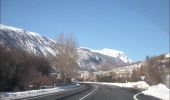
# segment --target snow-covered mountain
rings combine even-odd
[[[46,56],[48,55],[55,56],[57,53],[56,44],[55,46],[55,41],[53,40],[40,35],[38,33],[26,31],[26,30],[13,27],[10,26],[0,25],[0,44],[9,48],[21,48],[31,53],[33,53],[37,55],[42,55]],[[96,70],[109,69],[126,65],[127,64],[131,63],[131,60],[121,51],[112,50],[110,49],[94,50],[86,48],[78,48],[79,58],[77,62],[82,70]]]
[[[42,54],[46,56],[48,54],[50,54],[54,56],[56,55],[55,41],[52,40],[38,34],[39,33],[31,32],[27,31],[22,29],[16,28],[10,26],[0,25],[0,44],[3,44],[5,46],[12,48],[12,47],[17,48],[21,48],[29,52],[37,54]]]
[[[78,48],[79,58],[78,63],[81,67],[81,69],[90,71],[93,70],[109,70],[113,68],[121,67],[126,65],[130,63],[127,63],[123,61],[117,57],[109,56],[96,52],[92,51],[91,49],[85,48]]]
[[[125,55],[124,52],[111,49],[105,48],[101,50],[88,49],[91,50],[90,51],[102,54],[108,56],[121,59],[123,62],[128,63],[132,63],[132,60],[128,58],[129,57]],[[84,48],[83,46],[82,48]],[[89,48],[85,48],[87,49]]]

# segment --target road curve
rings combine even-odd
[[[134,89],[127,88],[123,88],[115,86],[104,85],[96,84],[81,84],[84,85],[84,86],[80,88],[74,89],[73,90],[61,93],[57,93],[55,94],[49,95],[33,98],[23,99],[26,100],[159,100],[159,99],[149,96],[143,95],[141,94],[137,95],[140,91],[138,91]],[[136,95],[136,96],[134,99],[135,94]]]

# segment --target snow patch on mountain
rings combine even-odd
[[[0,28],[1,32],[0,36],[2,36],[1,41],[2,43],[0,44],[11,45],[17,47],[21,47],[31,53],[38,54],[42,54],[46,56],[48,55],[46,54],[52,54],[50,55],[56,56],[57,52],[56,48],[55,47],[55,41],[48,38],[44,37],[39,34],[34,32],[30,32],[22,29],[9,26],[7,26],[0,24]]]
[[[113,57],[117,57],[122,54],[124,53],[121,51],[114,50],[106,48],[105,48],[101,50],[95,50],[91,49],[91,51],[100,53],[101,54]]]
[[[124,52],[110,49],[106,48],[105,48],[101,50],[92,50],[91,48],[91,51],[100,53],[101,54],[106,55],[112,57],[116,57],[122,60],[123,62],[128,63],[132,63],[132,60],[127,57],[124,53]]]
[[[7,26],[0,24],[0,29],[7,30],[19,31],[23,31],[23,29],[15,28],[16,27]]]
[[[105,48],[101,50],[96,50],[84,47],[79,47],[82,48],[92,51],[90,52],[94,52],[108,56],[118,58],[122,60],[123,62],[128,63],[132,63],[132,60],[128,58],[129,57],[125,55],[124,52],[116,50]]]

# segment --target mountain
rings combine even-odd
[[[17,28],[16,28],[9,26],[1,25],[0,28],[0,38],[1,36],[0,44],[6,46],[10,48],[21,48],[27,51],[33,53],[42,55],[41,54],[45,55],[50,54],[54,56],[56,55],[56,51],[57,51],[55,47],[55,41],[52,40],[38,34],[34,32],[29,32],[25,30]]]
[[[93,50],[93,49],[89,49],[91,51],[93,52],[99,53],[103,55],[110,56],[110,57],[118,58],[121,59],[123,62],[125,62],[125,63],[132,63],[132,60],[128,58],[128,56],[125,55],[124,52],[121,51],[113,50],[112,49],[105,48],[101,50]],[[87,48],[88,49],[88,48]]]
[[[125,62],[118,57],[120,56],[115,57],[111,56],[108,56],[98,52],[96,52],[93,50],[86,48],[78,48],[79,57],[78,64],[80,65],[82,70],[94,71],[103,70],[109,70],[115,68],[124,66],[130,63],[131,62],[126,63],[128,62]]]
[[[56,43],[54,40],[50,39],[38,34],[38,33],[26,31],[26,30],[13,27],[10,26],[0,25],[0,45],[2,45],[6,47],[11,49],[14,48],[21,48],[28,52],[33,53],[37,55],[43,55],[45,56],[50,55],[55,57],[55,56],[57,53],[57,51],[55,43]],[[108,70],[116,67],[120,67],[128,64],[132,62],[131,61],[122,51],[118,51],[110,49],[95,50],[81,47],[82,48],[77,48],[79,54],[79,58],[77,62],[79,64],[80,68],[80,70],[92,71],[95,70]]]

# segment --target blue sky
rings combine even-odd
[[[146,55],[152,56],[161,54],[169,52],[169,0],[1,0],[1,23],[3,24],[25,29],[26,30],[36,32],[47,37],[54,39],[59,34],[63,32],[67,34],[72,33],[76,36],[80,47],[86,47],[94,49],[99,49],[108,48],[122,51],[126,54],[132,59],[136,61],[145,59]]]

